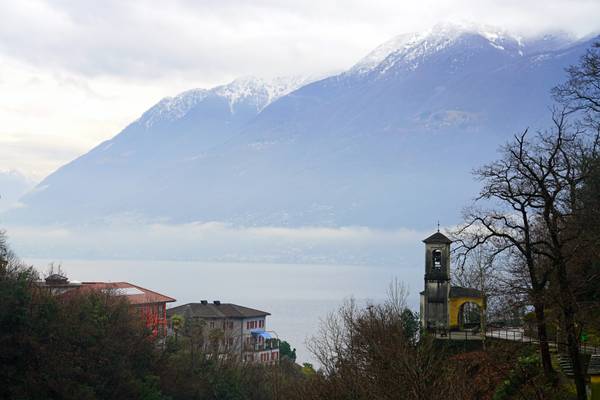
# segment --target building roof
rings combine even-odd
[[[93,290],[106,291],[112,293],[117,296],[124,296],[133,305],[159,303],[173,302],[177,300],[145,288],[126,282],[81,282],[81,290]]]
[[[167,310],[167,316],[170,317],[176,314],[180,314],[187,318],[193,317],[212,319],[240,319],[258,317],[263,317],[271,314],[267,312],[229,303],[203,303],[191,303],[171,308]]]
[[[482,291],[472,288],[468,288],[456,286],[451,286],[449,296],[450,298],[465,297],[469,297],[480,298],[484,297],[484,295]]]
[[[45,278],[45,282],[48,284],[68,284],[69,282],[68,278],[62,274],[54,273]]]
[[[427,238],[423,240],[424,243],[429,244],[438,244],[436,243],[443,244],[451,244],[452,242],[450,239],[440,232],[438,230],[437,232],[433,234]]]

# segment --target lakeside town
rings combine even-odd
[[[206,300],[177,306],[167,309],[167,303],[175,303],[176,299],[127,282],[85,282],[71,281],[60,273],[52,273],[42,281],[35,282],[38,287],[48,291],[55,296],[66,297],[88,292],[99,292],[125,299],[135,313],[140,315],[151,335],[163,345],[166,337],[177,337],[184,325],[187,333],[194,329],[200,329],[203,343],[201,351],[208,352],[213,343],[214,335],[218,336],[217,352],[221,355],[233,356],[245,362],[275,363],[279,358],[279,340],[274,333],[266,330],[266,318],[270,313],[234,304],[221,303],[218,299],[210,303]]]
[[[30,400],[600,400],[600,18],[600,2],[585,0],[439,0],[382,2],[319,0],[240,2],[79,1],[25,0],[0,5],[0,399]]]

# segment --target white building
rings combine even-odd
[[[267,312],[229,303],[201,301],[200,303],[190,303],[168,309],[167,314],[171,335],[173,332],[172,319],[175,314],[183,317],[186,328],[189,332],[195,325],[204,339],[204,346],[207,352],[215,349],[215,345],[219,353],[239,356],[244,362],[274,363],[279,360],[279,341],[274,332],[268,331],[266,325],[266,317],[271,314]]]

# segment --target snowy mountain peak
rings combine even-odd
[[[237,79],[228,84],[216,87],[210,91],[218,95],[227,99],[233,112],[235,104],[243,100],[248,99],[256,103],[257,109],[259,111],[278,98],[287,94],[308,83],[309,79],[303,76],[277,77],[270,80],[252,76]]]
[[[402,34],[381,45],[356,64],[349,72],[361,74],[367,73],[377,69],[384,72],[400,60],[411,63],[413,68],[417,66],[419,60],[436,53],[448,47],[466,35],[475,35],[483,38],[493,47],[499,50],[510,50],[522,56],[522,44],[520,38],[511,35],[504,30],[493,27],[468,23],[440,23],[423,32]]]
[[[365,73],[370,71],[377,67],[377,66],[391,54],[395,52],[405,50],[413,46],[421,40],[425,35],[421,33],[410,33],[399,35],[380,45],[357,63],[349,72],[361,73]]]
[[[144,113],[138,121],[145,125],[148,128],[161,121],[173,121],[182,118],[190,109],[203,100],[209,95],[209,91],[204,89],[193,89],[184,92],[174,97],[167,97],[162,99],[161,101]]]
[[[515,39],[515,37],[502,28],[489,25],[473,23],[474,22],[444,22],[435,25],[429,30],[428,35],[433,37],[456,38],[465,34],[475,34],[483,37],[490,41],[500,41],[508,39]]]
[[[210,89],[194,89],[186,91],[174,97],[166,97],[142,115],[138,121],[148,127],[162,121],[174,121],[180,119],[196,106],[210,97],[219,97],[227,100],[231,114],[235,113],[236,105],[241,102],[247,102],[255,107],[258,112],[277,99],[312,81],[312,79],[302,76],[278,77],[271,79],[265,79],[252,76],[247,76],[235,80],[227,84],[214,87]]]

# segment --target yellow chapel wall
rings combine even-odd
[[[450,298],[449,301],[448,313],[449,317],[449,328],[451,329],[459,327],[459,317],[460,307],[464,304],[469,302],[478,304],[482,311],[485,307],[485,303],[483,298],[479,297],[458,297],[454,298]]]

